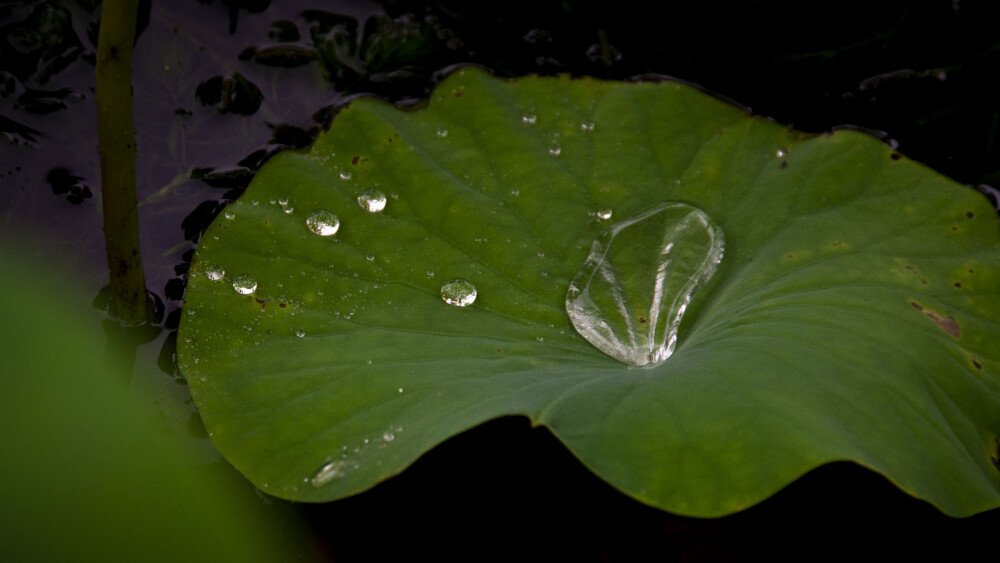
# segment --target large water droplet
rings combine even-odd
[[[240,294],[247,295],[254,293],[257,288],[257,282],[253,277],[247,274],[243,274],[234,278],[232,284],[235,291]]]
[[[208,279],[212,281],[219,281],[223,279],[225,275],[225,272],[223,268],[217,265],[212,265],[205,269],[205,274]]]
[[[306,220],[306,224],[311,231],[320,236],[331,236],[337,233],[340,226],[340,222],[336,215],[329,211],[325,210],[319,210],[309,215]]]
[[[359,205],[367,211],[373,213],[381,212],[385,208],[387,201],[385,194],[379,190],[373,189],[365,189],[357,199]]]
[[[460,307],[464,307],[473,303],[477,296],[477,291],[474,285],[467,280],[461,278],[450,280],[441,287],[441,297],[448,304]]]
[[[703,211],[684,203],[667,203],[609,227],[592,244],[590,253],[582,269],[572,281],[567,292],[566,307],[574,328],[593,345],[610,356],[630,365],[640,366],[664,362],[676,347],[678,326],[692,296],[713,274],[723,255],[725,237],[720,227]]]

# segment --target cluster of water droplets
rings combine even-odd
[[[338,459],[332,459],[326,462],[310,477],[304,480],[311,485],[317,488],[325,486],[336,479],[345,477],[359,468],[365,462],[365,458],[372,448],[383,449],[393,442],[398,434],[403,431],[403,427],[399,425],[390,425],[374,438],[365,438],[359,443],[352,447],[342,446]]]

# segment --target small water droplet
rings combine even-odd
[[[232,220],[236,217],[235,213],[229,211],[225,211],[227,212],[224,212],[224,217],[228,220]]]
[[[285,214],[292,214],[294,210],[294,208],[292,207],[286,207],[282,209]]]
[[[279,205],[283,206],[287,206],[289,202],[288,198],[279,198],[277,201]]]
[[[561,153],[561,147],[556,143],[552,143],[549,148],[549,153],[554,156],[559,156]]]
[[[405,390],[401,387],[399,388],[398,389],[398,393],[402,394],[404,391]]]
[[[385,194],[379,190],[371,189],[365,189],[357,199],[359,205],[367,211],[373,213],[381,212],[385,207],[387,202]]]
[[[581,129],[584,131],[593,131],[595,127],[595,123],[592,121],[585,121],[581,123]]]
[[[441,297],[447,304],[462,307],[468,306],[474,302],[477,296],[477,291],[474,285],[467,280],[459,278],[455,278],[444,284],[441,288]]]
[[[386,442],[390,442],[394,440],[395,436],[393,432],[387,431],[383,434],[382,440]]]
[[[375,256],[373,255],[366,255],[366,260],[370,262],[372,262],[375,260]]]
[[[217,265],[211,265],[205,270],[205,274],[208,279],[212,281],[219,281],[223,279],[225,275],[224,269]]]
[[[232,284],[235,291],[240,294],[247,295],[254,293],[257,288],[257,283],[253,277],[247,274],[243,274],[234,278]]]
[[[304,329],[300,328],[296,330],[296,336],[300,338],[301,338],[305,337],[306,333]]]
[[[323,465],[312,477],[309,481],[313,487],[321,487],[327,484],[335,478],[346,476],[347,461],[332,461]]]
[[[785,157],[787,153],[786,149],[782,148],[778,148],[775,152],[775,156],[779,158],[781,158]]]
[[[607,220],[611,218],[613,213],[612,209],[608,208],[603,208],[591,213],[592,217],[599,221]]]
[[[339,173],[340,178],[343,180],[350,180],[352,176],[351,172],[346,170],[344,170]]]
[[[533,113],[529,113],[522,115],[522,122],[528,124],[534,124],[537,120],[537,115]]]
[[[520,195],[520,190],[515,189],[510,191],[510,194],[515,197]]]
[[[309,215],[306,220],[306,224],[311,231],[320,236],[330,236],[336,234],[340,226],[340,222],[336,215],[329,211],[325,210],[319,210]]]
[[[427,270],[426,274],[428,278],[433,278],[435,274],[433,270]]]
[[[438,137],[446,137],[448,134],[448,130],[444,128],[438,128],[436,133]]]
[[[540,343],[544,342],[544,337],[542,336],[536,336],[536,341]]]

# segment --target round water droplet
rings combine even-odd
[[[294,208],[289,206],[289,207],[282,208],[285,214],[289,214],[293,213],[294,209]]]
[[[468,306],[474,302],[477,296],[477,291],[474,285],[467,280],[459,278],[445,283],[441,288],[441,297],[447,304],[462,307]]]
[[[405,390],[401,387],[399,388],[398,389],[398,393],[402,394],[404,391]]]
[[[775,153],[775,157],[782,158],[786,156],[787,152],[784,148],[778,148]]]
[[[433,270],[427,270],[426,274],[428,278],[433,278],[435,274]]]
[[[510,194],[513,196],[519,196],[520,194],[520,190],[514,189],[515,190],[511,190]]]
[[[212,265],[205,269],[205,274],[208,279],[212,281],[219,281],[223,279],[225,275],[224,269],[217,265]]]
[[[365,189],[357,199],[359,205],[367,211],[373,213],[381,212],[385,208],[387,201],[385,194],[379,190],[373,189]]]
[[[595,123],[592,121],[585,121],[581,123],[581,129],[584,131],[593,131],[595,127]]]
[[[300,338],[301,338],[305,337],[306,333],[304,329],[300,328],[296,330],[296,336]]]
[[[603,220],[607,220],[611,218],[613,213],[612,209],[608,208],[604,208],[593,212],[592,216],[599,221]]]
[[[446,137],[448,134],[448,130],[444,128],[439,128],[436,133],[438,137]]]
[[[366,260],[370,262],[372,262],[375,260],[375,256],[373,255],[366,255]]]
[[[233,279],[233,287],[236,292],[240,294],[247,295],[254,293],[257,288],[257,282],[253,277],[247,274],[243,274]]]
[[[533,113],[527,113],[522,116],[522,122],[526,123],[527,124],[533,124],[537,121],[537,117],[538,116]]]
[[[314,233],[321,236],[331,236],[337,233],[340,226],[340,222],[336,215],[326,210],[319,210],[309,215],[306,220],[307,227]]]
[[[559,156],[561,153],[561,147],[556,143],[552,143],[549,148],[549,153],[554,156]]]
[[[288,198],[279,198],[277,201],[279,205],[283,206],[287,206],[289,202]]]
[[[352,175],[350,171],[344,170],[339,173],[340,178],[343,180],[347,180],[351,179]]]
[[[227,220],[231,220],[235,219],[235,213],[228,211],[224,212],[224,216]]]

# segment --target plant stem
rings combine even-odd
[[[145,281],[139,247],[138,218],[136,192],[136,151],[132,107],[131,68],[138,0],[107,0],[103,3],[98,43],[96,73],[96,95],[99,149],[101,169],[101,187],[106,247],[112,296],[109,305],[110,315],[127,326],[149,323]]]

